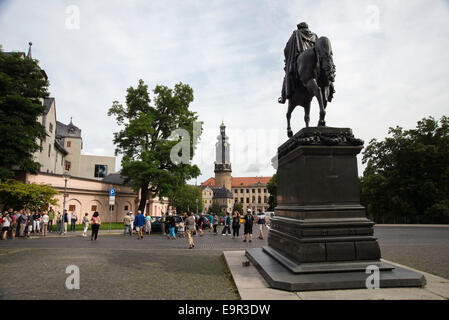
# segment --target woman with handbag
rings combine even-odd
[[[94,212],[94,213],[91,219],[92,224],[92,228],[91,241],[95,239],[96,240],[97,240],[98,232],[101,225],[101,220],[98,212]]]

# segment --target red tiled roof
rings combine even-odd
[[[263,185],[265,185],[270,181],[272,177],[232,177],[232,187],[246,187],[255,186],[259,183]],[[210,178],[200,185],[205,186],[210,185],[208,186],[214,187],[215,185],[215,178]]]

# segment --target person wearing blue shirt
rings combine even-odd
[[[227,212],[226,215],[225,220],[225,224],[222,232],[222,236],[225,236],[227,233],[230,237],[231,233],[230,228],[231,224],[231,220],[229,212]]]
[[[145,224],[145,218],[140,210],[139,210],[137,215],[136,216],[134,221],[134,225],[138,234],[138,239],[143,239],[142,231],[143,227]]]

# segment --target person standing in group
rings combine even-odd
[[[151,217],[149,213],[147,213],[145,219],[145,234],[146,232],[149,236],[151,233]]]
[[[135,228],[137,232],[138,239],[143,239],[142,229],[145,224],[145,218],[140,210],[138,210],[138,212],[135,218],[134,223]]]
[[[23,237],[25,237],[27,232],[26,228],[27,224],[28,217],[26,213],[22,213],[18,220],[19,226],[19,231],[18,236]]]
[[[88,213],[85,213],[85,216],[84,216],[82,221],[84,229],[83,230],[83,237],[86,237],[87,235],[87,231],[89,226],[89,222]]]
[[[133,213],[134,212],[130,212],[130,221],[131,221],[130,225],[131,235],[133,234],[134,226],[135,217]]]
[[[213,217],[212,222],[211,222],[213,226],[213,231],[216,236],[218,233],[217,228],[219,224],[219,220],[217,215],[215,214],[217,213],[212,213]]]
[[[240,223],[240,213],[236,210],[233,215],[232,220],[233,238],[234,239],[239,237]]]
[[[166,221],[167,224],[169,229],[168,237],[166,238],[171,239],[176,239],[175,231],[176,223],[175,219],[173,216],[172,212],[170,212],[167,220]]]
[[[204,234],[203,230],[204,222],[204,217],[202,213],[200,213],[199,216],[198,221],[198,225],[197,223],[198,227],[199,235],[201,238]]]
[[[60,212],[59,210],[56,216],[56,228],[57,226],[56,231],[58,233],[62,233],[62,224],[61,222],[62,216]]]
[[[101,220],[98,212],[96,211],[95,211],[91,219],[92,225],[91,241],[94,240],[96,241],[98,236],[99,229],[101,225]]]
[[[195,246],[194,244],[193,237],[193,233],[195,229],[195,218],[194,218],[192,213],[190,212],[189,211],[187,219],[185,220],[185,224],[187,236],[188,237],[189,249],[191,249]]]
[[[222,236],[226,236],[226,234],[231,235],[230,227],[231,225],[231,220],[229,212],[226,212],[225,220],[224,225],[223,231],[222,232]]]
[[[45,212],[44,210],[42,218],[42,226],[41,231],[42,229],[42,234],[40,234],[44,237],[48,236],[47,235],[49,219],[49,217],[46,210]]]
[[[17,211],[14,211],[11,217],[11,221],[10,234],[11,239],[13,239],[15,238],[18,224],[17,223]]]
[[[33,216],[33,233],[39,233],[40,231],[40,224],[41,216],[38,210],[36,210]]]
[[[166,219],[166,215],[163,211],[161,217],[161,228],[163,235],[166,235],[165,228]]]
[[[1,238],[3,240],[5,240],[7,235],[10,230],[11,224],[12,219],[7,211],[5,211],[2,218],[2,224],[1,233],[2,231]]]
[[[49,217],[48,228],[49,232],[52,232],[53,222],[55,217],[55,213],[53,209],[54,208],[50,208],[48,215]]]
[[[244,238],[243,242],[247,242],[249,235],[249,242],[252,242],[253,235],[252,234],[253,232],[252,227],[253,229],[254,218],[252,214],[251,213],[251,209],[247,209],[247,212],[245,216],[244,217],[245,222],[244,223]]]
[[[67,233],[67,229],[69,220],[69,216],[67,210],[64,210],[63,219],[63,227],[64,229],[63,234],[66,234]]]
[[[209,232],[212,232],[213,228],[213,221],[214,217],[212,212],[210,212],[209,215]]]
[[[23,214],[23,210],[19,210],[16,214],[15,217],[16,215],[16,229],[15,227],[16,233],[16,237],[20,237],[21,236],[20,229],[20,218]]]
[[[71,226],[70,231],[74,232],[76,229],[77,216],[75,212],[72,212],[71,215]]]
[[[130,212],[128,212],[124,217],[123,221],[124,223],[124,236],[126,236],[129,231],[130,237],[132,237],[131,220],[130,216]]]
[[[26,234],[26,238],[29,238],[33,228],[33,216],[32,216],[30,211],[28,209],[27,214],[27,219]]]
[[[266,221],[265,214],[260,208],[259,211],[257,215],[257,223],[259,227],[259,239],[263,240],[264,239],[263,230],[264,226],[266,226]]]
[[[181,217],[181,221],[179,222],[178,231],[178,235],[180,238],[184,238],[185,236],[185,223],[187,216],[187,215],[185,212]]]

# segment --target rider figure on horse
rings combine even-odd
[[[315,44],[318,38],[316,34],[310,31],[306,22],[302,22],[297,25],[298,30],[294,30],[292,35],[288,41],[284,50],[285,61],[285,78],[284,76],[282,91],[281,96],[278,100],[279,103],[284,104],[293,94],[293,85],[294,81],[299,81],[297,73],[296,62],[299,55],[306,50],[315,46]]]

